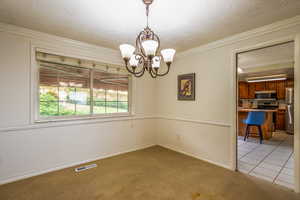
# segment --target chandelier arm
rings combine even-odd
[[[128,64],[127,62],[125,65],[128,72],[132,73],[130,74],[135,74],[135,72],[129,69]]]
[[[144,66],[142,71],[141,69],[140,75],[139,73],[135,74],[133,75],[138,78],[143,76],[145,71],[145,70]]]
[[[158,46],[155,54],[158,55],[159,53],[158,52],[160,48],[160,38],[154,33],[153,32],[155,39],[156,37],[157,43],[158,41]]]
[[[167,65],[167,71],[161,74],[159,73],[155,74],[158,76],[164,76],[168,74],[170,70],[171,63],[166,63]]]
[[[157,77],[157,73],[154,72],[153,74],[152,66],[151,68],[150,66],[149,73],[150,74],[152,78],[156,78]]]

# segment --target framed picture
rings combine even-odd
[[[178,75],[178,100],[195,100],[195,73],[190,73],[192,74],[188,74]]]

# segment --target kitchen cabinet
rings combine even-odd
[[[294,81],[290,79],[289,78],[286,82],[286,88],[293,88],[294,86]]]
[[[248,84],[245,82],[239,82],[239,98],[242,99],[247,99],[248,97]]]
[[[285,85],[286,81],[277,81],[277,98],[280,99],[285,99]]]
[[[275,81],[269,81],[271,82],[266,82],[265,86],[266,90],[272,90],[276,91],[277,89],[277,85]]]
[[[248,98],[250,99],[254,99],[255,97],[255,83],[249,83],[248,86]]]
[[[277,93],[277,98],[280,99],[285,99],[285,88],[290,87],[294,87],[294,81],[289,79],[289,80],[280,81],[260,82],[253,83],[249,83],[242,81],[239,82],[239,98],[242,99],[255,99],[255,91],[271,90],[275,90]]]
[[[285,112],[287,112],[283,109],[278,109],[277,113],[276,114],[276,129],[279,130],[285,130]]]
[[[266,90],[265,85],[267,84],[264,82],[256,82],[255,85],[255,91],[262,91]]]

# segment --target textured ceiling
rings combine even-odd
[[[130,43],[134,44],[136,35],[144,28],[146,22],[144,5],[141,0],[48,0],[0,0],[0,21],[52,34],[86,42],[116,49],[122,43]],[[300,0],[187,0],[155,0],[150,11],[150,25],[155,32],[160,36],[162,43],[162,47],[173,47],[180,51],[194,47],[238,33],[262,26],[300,14]]]

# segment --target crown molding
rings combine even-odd
[[[199,53],[228,45],[229,45],[245,40],[263,35],[274,32],[292,27],[298,25],[300,25],[300,15],[287,19],[283,20],[267,25],[248,31],[231,36],[227,37],[223,39],[219,40],[206,44],[200,46],[195,48],[189,49],[185,51],[178,53],[177,57],[180,58],[187,56],[192,54]]]

